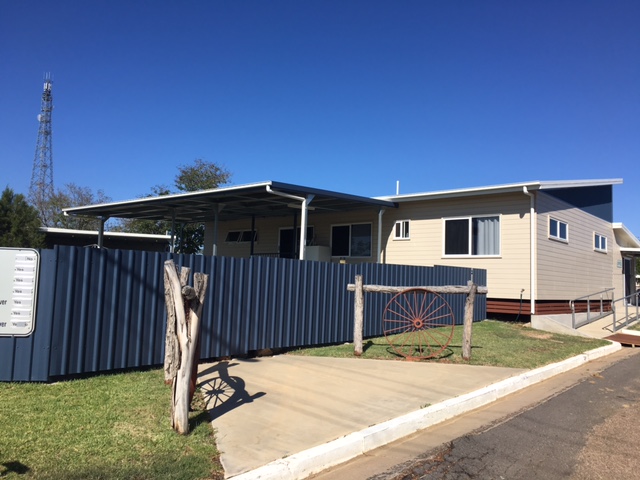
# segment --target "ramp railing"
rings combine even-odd
[[[583,296],[570,301],[570,305],[572,313],[572,328],[575,329],[585,325],[611,314],[611,310],[607,310],[605,307],[605,301],[612,302],[612,298],[605,298],[605,294],[608,297],[613,297],[608,293],[614,291],[614,286],[601,291]],[[587,309],[586,311],[587,315],[585,320],[576,322],[576,302],[586,300]],[[595,305],[595,310],[592,310],[592,305]]]
[[[613,301],[612,303],[613,319],[612,327],[614,332],[627,326],[631,323],[636,321],[640,318],[639,316],[640,290],[634,293]],[[616,303],[623,303],[622,307],[619,312]],[[624,315],[620,315],[623,313],[624,311]]]

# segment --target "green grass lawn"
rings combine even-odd
[[[630,329],[628,330],[640,331],[640,322],[635,322],[637,323],[633,323],[629,326],[624,328]]]
[[[191,433],[185,437],[175,433],[170,426],[170,387],[164,384],[162,370],[100,376],[51,384],[0,383],[0,478],[77,479],[185,479],[223,478],[211,426],[201,398],[195,398],[190,419]]]
[[[421,361],[447,363],[458,363],[519,368],[534,368],[559,361],[610,343],[606,341],[575,336],[557,334],[535,330],[519,324],[487,320],[482,322],[474,323],[472,335],[472,356],[469,362],[462,359],[462,326],[455,327],[452,339],[447,348],[436,358]],[[395,360],[405,360],[394,351],[386,337],[368,339],[364,341],[364,351],[361,358]],[[295,350],[289,354],[312,356],[326,356],[348,358],[355,357],[353,344],[339,345]]]

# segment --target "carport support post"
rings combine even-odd
[[[472,281],[468,281],[469,291],[466,300],[464,311],[464,321],[462,345],[462,355],[464,360],[470,360],[471,356],[472,328],[474,308],[475,297],[477,289],[477,285]]]
[[[104,229],[105,223],[108,219],[110,217],[104,217],[104,216],[99,219],[100,220],[98,236],[98,248],[103,248],[104,244]]]
[[[356,275],[355,280],[354,321],[354,356],[361,356],[363,352],[363,322],[364,298],[363,279],[362,275]]]

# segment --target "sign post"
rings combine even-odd
[[[0,299],[0,336],[28,336],[33,333],[35,326],[35,317],[40,256],[37,250],[32,249],[0,248]]]

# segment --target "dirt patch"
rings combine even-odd
[[[571,480],[603,480],[613,478],[638,478],[638,470],[640,463],[637,457],[637,443],[640,439],[640,430],[631,427],[640,412],[640,403],[629,403],[623,405],[614,415],[595,427],[589,436],[587,442],[578,459],[578,463],[572,476]]]
[[[545,332],[522,332],[522,335],[525,336],[532,338],[544,340],[551,339],[553,336],[553,334]]]

